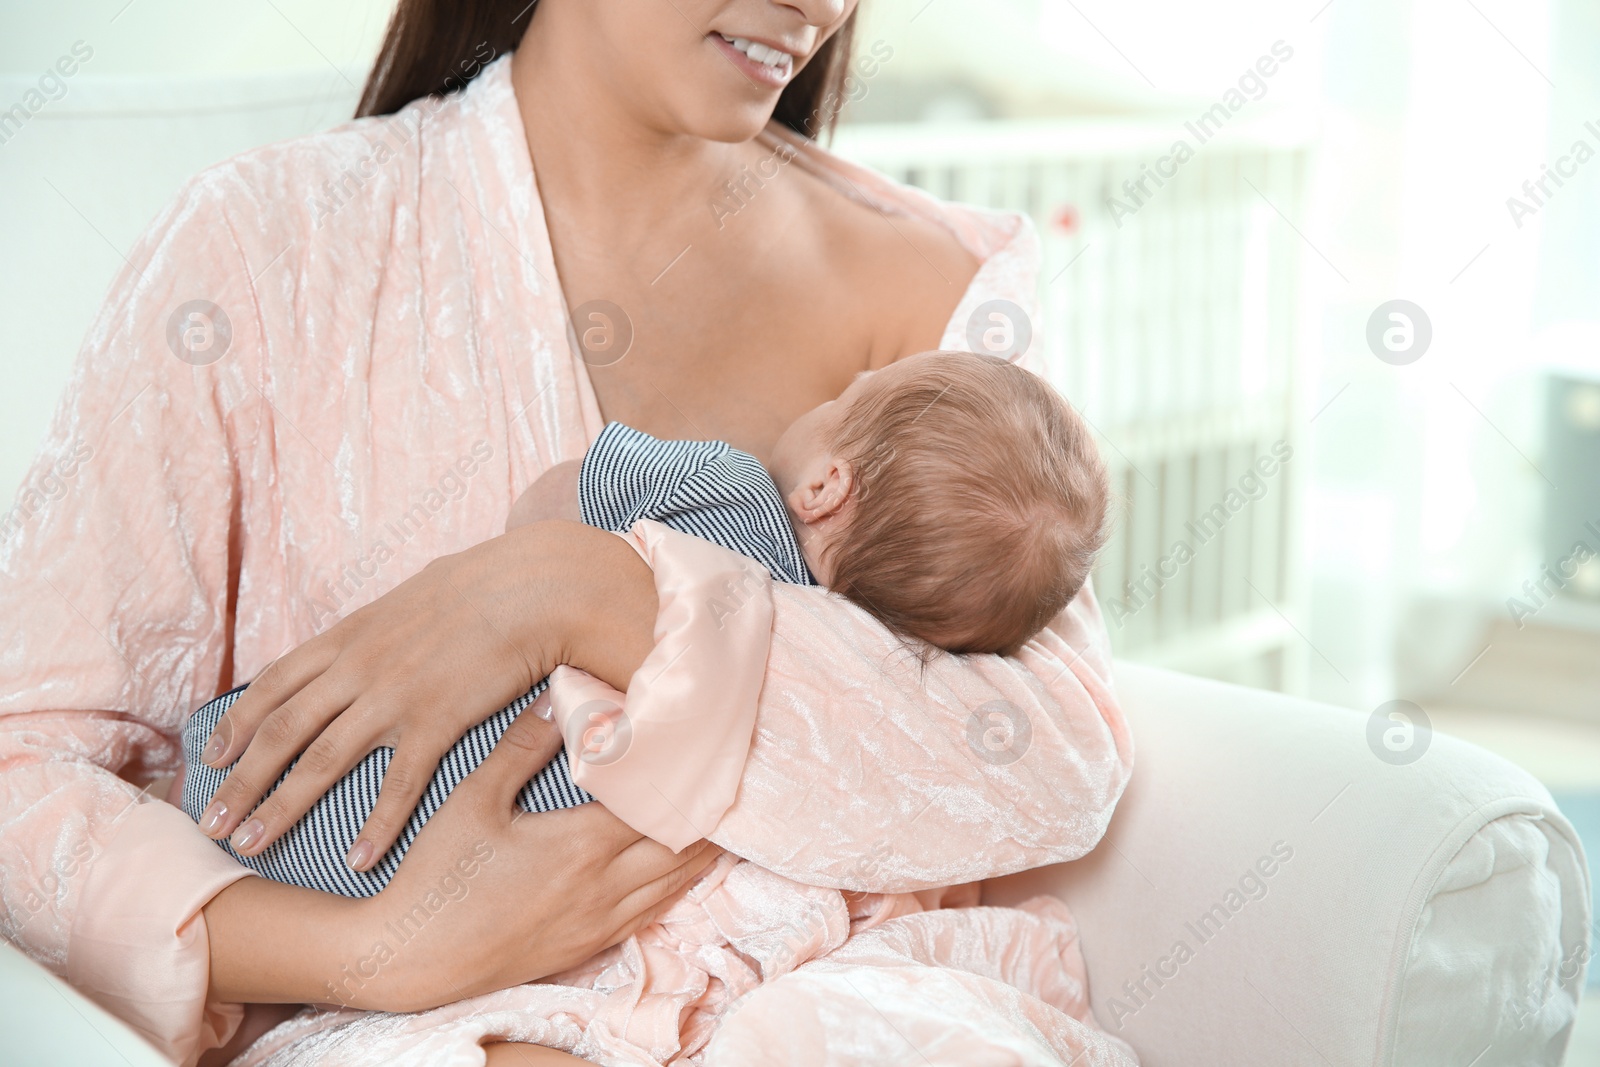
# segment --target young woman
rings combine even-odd
[[[913,1038],[919,1046],[1034,1048],[1030,1062],[1127,1062],[1125,1048],[1093,1030],[1069,918],[989,909],[893,916],[976,897],[933,890],[1083,854],[1100,836],[1132,764],[1096,606],[1087,592],[1018,657],[943,657],[921,671],[893,671],[882,627],[838,599],[772,588],[690,642],[674,631],[669,571],[710,597],[683,561],[642,558],[612,534],[555,523],[497,537],[512,498],[552,464],[579,456],[607,418],[665,437],[721,438],[761,458],[794,416],[842,392],[854,374],[933,347],[965,347],[969,320],[991,298],[1030,302],[1037,254],[1025,220],[941,204],[834,159],[806,140],[829,126],[850,68],[850,0],[402,1],[362,105],[367,121],[241,156],[196,178],[135,250],[93,328],[39,464],[77,456],[65,492],[4,547],[0,610],[25,630],[0,653],[0,885],[5,933],[183,1062],[227,1057],[263,1026],[239,1027],[245,1005],[328,1003],[420,1015],[300,1018],[256,1046],[255,1062],[395,1062],[409,1049],[514,1038],[642,1064],[693,1054],[743,1063],[819,1054],[821,1036],[782,1041],[783,1011],[663,990],[659,967],[622,997],[529,981],[571,968],[642,929],[717,857],[704,841],[675,855],[594,806],[514,820],[511,797],[560,741],[526,716],[428,824],[388,889],[366,902],[338,899],[249,877],[171,806],[139,797],[135,784],[175,769],[177,729],[195,704],[260,674],[229,716],[217,760],[241,759],[205,830],[260,850],[374,744],[397,749],[357,867],[388,848],[439,756],[461,732],[561,662],[622,688],[651,656],[681,701],[755,722],[742,782],[806,781],[782,810],[735,807],[705,834],[799,883],[873,892],[874,912],[851,923],[889,934],[766,987],[847,1017],[846,1042]],[[884,985],[870,1003],[838,999],[838,968],[871,967]],[[733,919],[727,958],[771,960],[741,941]],[[305,750],[293,776],[256,807],[291,758]],[[985,740],[997,723],[1012,730],[998,751]]]

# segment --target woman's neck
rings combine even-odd
[[[511,76],[542,196],[597,240],[609,233],[629,233],[692,212],[704,213],[708,192],[716,189],[749,158],[750,143],[723,143],[674,131],[631,106],[612,78],[616,66],[563,45],[559,26],[533,26],[512,58]]]

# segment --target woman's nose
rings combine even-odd
[[[799,12],[807,24],[823,28],[831,27],[840,22],[855,7],[858,0],[782,0],[781,6],[787,6]]]

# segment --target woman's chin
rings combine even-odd
[[[731,144],[748,142],[760,134],[770,120],[773,108],[773,104],[755,105],[730,110],[724,102],[714,109],[709,108],[692,121],[685,124],[686,131],[705,140]]]

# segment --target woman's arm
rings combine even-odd
[[[494,540],[430,566],[439,574],[412,594],[403,586],[327,634],[339,648],[304,646],[285,659],[284,690],[313,696],[328,672],[341,671],[336,691],[385,688],[384,719],[409,724],[419,766],[432,766],[449,742],[438,734],[424,747],[426,717],[406,693],[459,678],[458,669],[488,672],[507,644],[484,650],[485,633],[451,625],[414,629],[404,620],[452,611],[445,597],[480,600],[497,633],[509,635],[534,672],[558,662],[580,665],[625,695],[634,738],[625,759],[602,767],[613,780],[637,791],[651,735],[668,749],[655,765],[704,769],[732,734],[704,726],[730,691],[756,693],[753,738],[736,779],[737,799],[715,825],[690,824],[727,850],[806,883],[869,891],[907,891],[989,877],[1082,855],[1100,838],[1131,768],[1131,742],[1110,685],[1109,653],[1093,594],[1087,591],[1016,657],[942,656],[924,668],[880,623],[846,601],[816,589],[759,583],[723,591],[695,576],[746,561],[738,554],[668,530],[654,547],[654,573],[620,537],[572,524],[550,522]],[[348,743],[330,729],[307,750],[329,777],[294,785],[306,759],[261,808],[280,832],[372,743]],[[304,739],[264,729],[240,767],[263,745],[277,754],[256,764],[249,780],[270,783]],[[652,645],[650,624],[679,643],[682,657],[635,677]],[[528,592],[505,596],[495,587],[524,588],[527,575],[547,571],[565,614]],[[284,705],[301,722],[335,717],[338,709],[299,695]],[[674,590],[672,608],[656,620],[655,580]],[[394,807],[389,833],[414,805],[414,795]]]
[[[598,678],[622,688],[653,647],[658,598],[650,569],[620,537],[576,523],[552,520],[523,527],[435,561],[385,595],[275,662],[233,703],[216,730],[229,744],[209,762],[224,766],[239,757],[207,810],[224,813],[209,831],[215,838],[233,833],[235,848],[257,854],[297,821],[326,790],[374,746],[395,747],[376,805],[361,835],[381,857],[408,820],[442,755],[471,725],[523,693],[560,664],[577,664]],[[303,751],[290,776],[261,800],[286,767]]]
[[[571,460],[556,464],[548,469],[513,502],[506,526],[507,531],[541,521],[559,519],[575,522],[581,521],[581,511],[578,496],[582,460]]]
[[[525,715],[509,728],[495,749],[424,828],[395,877],[375,898],[353,900],[254,878],[242,880],[215,896],[203,909],[209,946],[211,1000],[235,1003],[312,1003],[391,1011],[417,1011],[535,979],[570,967],[641,928],[676,891],[713,861],[719,850],[702,844],[676,855],[633,831],[596,804],[526,820],[514,800],[522,786],[559,749],[560,737],[548,723]]]
[[[246,1004],[338,1003],[329,990],[332,979],[340,976],[341,965],[358,959],[355,937],[361,901],[253,877],[240,880],[215,895],[202,909],[207,937],[210,1000],[223,1003]],[[287,929],[300,930],[301,937],[284,937]]]

